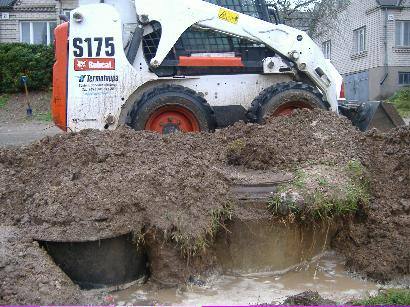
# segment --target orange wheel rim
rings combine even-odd
[[[294,110],[299,109],[312,109],[312,107],[308,104],[304,102],[298,101],[294,101],[296,102],[288,102],[282,105],[273,112],[272,116],[290,116],[293,112]]]
[[[150,116],[145,126],[145,130],[153,131],[158,132],[164,134],[168,134],[176,132],[200,132],[200,127],[198,121],[193,113],[187,109],[181,106],[169,105],[170,106],[165,106],[158,109],[153,113]]]

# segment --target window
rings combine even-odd
[[[331,57],[331,41],[329,41],[331,40],[327,41],[322,44],[322,48],[324,55],[326,59],[330,59]]]
[[[396,46],[405,47],[410,47],[410,21],[397,21],[396,24]]]
[[[54,30],[57,25],[57,23],[53,21],[29,21],[25,22],[20,22],[20,38],[21,42],[33,44],[49,44],[53,43],[54,37]]]
[[[70,14],[71,10],[67,9],[65,9],[64,11],[63,9],[63,13],[62,11],[63,15],[65,15],[68,19],[69,21],[70,17]]]
[[[399,72],[399,84],[402,85],[410,85],[410,72]]]
[[[363,52],[366,51],[366,27],[362,27],[354,31],[354,53],[358,54]]]

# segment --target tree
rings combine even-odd
[[[300,28],[308,32],[311,37],[316,37],[324,34],[328,31],[337,28],[337,21],[339,12],[345,9],[350,4],[350,0],[267,0],[268,5],[275,5],[278,9],[281,18],[284,22],[286,24]]]

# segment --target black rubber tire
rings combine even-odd
[[[249,121],[262,124],[266,121],[264,120],[276,111],[278,108],[292,100],[301,101],[311,109],[318,108],[328,110],[330,105],[324,100],[323,94],[318,91],[315,87],[304,83],[291,81],[286,83],[280,83],[270,87],[261,92],[253,101],[249,110],[248,109],[247,117]]]
[[[143,95],[139,101],[135,103],[130,115],[131,115],[131,127],[136,130],[144,130],[147,122],[151,114],[163,106],[174,105],[186,108],[188,110],[194,115],[198,122],[201,132],[214,131],[216,122],[213,109],[209,105],[206,100],[193,90],[179,85],[161,85],[150,90],[143,94]]]

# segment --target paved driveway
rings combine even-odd
[[[28,122],[26,123],[0,123],[0,146],[15,145],[25,145],[29,144],[46,136],[51,136],[62,132],[59,129],[51,124],[47,124],[36,122]]]

